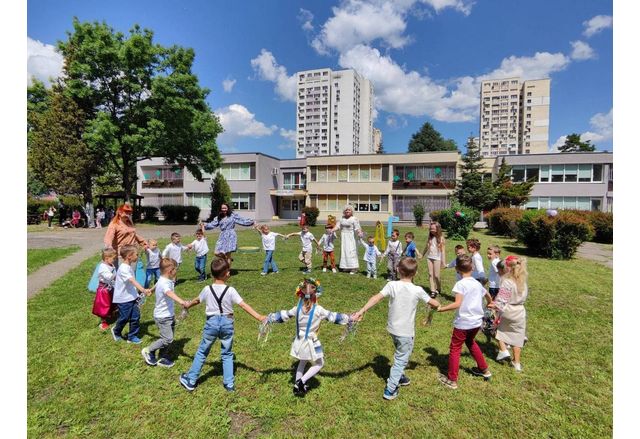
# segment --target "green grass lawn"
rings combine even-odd
[[[176,327],[173,349],[176,365],[171,369],[146,366],[139,352],[159,335],[152,318],[153,300],[147,302],[142,313],[142,346],[114,342],[110,333],[98,331],[99,320],[90,313],[93,296],[84,290],[98,257],[83,263],[28,302],[28,433],[30,437],[298,437],[434,437],[450,438],[531,437],[580,438],[611,437],[613,428],[612,393],[612,270],[586,260],[558,261],[529,258],[528,343],[522,353],[523,374],[495,362],[496,344],[488,344],[484,335],[477,336],[494,376],[489,383],[466,372],[476,364],[464,348],[458,390],[445,388],[437,382],[437,373],[446,371],[453,313],[437,314],[431,327],[419,326],[425,312],[418,312],[415,345],[406,374],[413,380],[394,401],[384,401],[382,394],[393,358],[393,344],[386,330],[387,306],[385,302],[370,310],[359,326],[354,340],[338,343],[343,327],[324,322],[319,333],[325,350],[325,368],[310,382],[311,390],[303,400],[292,396],[294,361],[288,354],[296,323],[276,325],[265,347],[257,345],[257,322],[237,307],[234,344],[237,392],[229,394],[223,389],[219,342],[214,345],[195,391],[189,394],[178,383],[179,374],[188,370],[200,339],[205,314],[202,305],[192,309],[187,319]],[[295,306],[294,289],[302,276],[297,258],[300,240],[278,241],[275,257],[282,273],[260,277],[263,253],[235,254],[234,274],[229,283],[259,312],[266,313]],[[322,257],[314,255],[314,271],[326,289],[319,302],[331,311],[354,312],[383,287],[386,280],[318,272]],[[175,288],[180,297],[194,298],[204,285],[196,282],[192,253],[188,253],[178,275],[184,281]],[[483,256],[488,244],[499,243],[504,254],[525,254],[525,249],[504,238],[473,232],[481,240]],[[239,233],[239,246],[261,245],[257,232],[245,230]],[[444,304],[452,300],[450,293],[455,278],[452,269],[444,271]],[[416,284],[427,286],[426,263],[421,262]],[[421,250],[426,234],[422,229],[416,236]],[[453,255],[454,242],[449,241],[447,260]],[[276,229],[284,234],[295,230],[293,226]],[[316,227],[311,230],[319,239],[323,227]],[[213,235],[208,241],[212,250],[216,242]]]
[[[70,247],[39,249],[27,249],[27,274],[29,274],[44,266],[63,258],[79,250],[80,246],[70,246]]]

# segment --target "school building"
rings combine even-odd
[[[362,221],[386,221],[390,215],[399,217],[401,221],[413,221],[413,205],[420,204],[424,205],[427,219],[430,211],[448,208],[460,173],[461,156],[459,152],[437,152],[388,154],[369,154],[309,157],[298,159],[280,159],[261,153],[245,153],[223,154],[224,163],[219,171],[224,175],[232,191],[232,208],[241,215],[263,221],[275,218],[297,220],[304,205],[316,206],[320,211],[320,222],[324,221],[329,214],[339,217],[345,204],[354,206],[354,214]],[[513,181],[535,178],[535,182],[530,199],[525,208],[550,208],[613,211],[613,154],[606,152],[589,153],[559,153],[500,156],[485,160],[487,175],[496,176],[503,157],[512,168]],[[202,182],[197,181],[186,169],[175,169],[159,156],[137,162],[137,193],[143,196],[142,206],[193,205],[201,208],[201,218],[208,217],[210,209],[210,191],[212,175],[204,173]]]

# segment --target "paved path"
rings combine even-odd
[[[586,259],[592,260],[613,269],[613,247],[609,244],[602,244],[591,242],[585,242],[577,249],[577,256]]]
[[[107,229],[64,229],[57,227],[50,231],[28,233],[27,248],[32,249],[37,248],[41,249],[76,245],[80,246],[80,250],[64,258],[47,265],[28,275],[27,284],[27,297],[30,298],[88,258],[93,256],[103,248],[103,239]],[[168,238],[172,232],[177,232],[186,237],[192,237],[197,227],[193,225],[138,225],[137,232],[146,239]],[[292,221],[267,222],[271,226],[288,224]],[[210,235],[219,233],[218,229],[206,233]],[[239,227],[240,231],[246,227]]]

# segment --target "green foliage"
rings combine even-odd
[[[449,209],[434,211],[430,213],[431,220],[439,222],[446,233],[448,239],[466,240],[468,237],[475,223],[479,220],[480,214],[477,210],[464,206],[454,201]]]
[[[315,226],[320,212],[318,208],[316,207],[310,206],[306,206],[302,208],[302,213],[304,213],[306,217],[307,224],[310,226]]]
[[[485,217],[490,231],[495,234],[516,238],[517,234],[517,222],[523,217],[524,210],[517,208],[496,208],[489,212]]]
[[[566,137],[565,143],[558,148],[559,152],[565,153],[578,152],[592,152],[596,149],[595,145],[592,145],[590,140],[585,141],[581,141],[581,135],[574,133],[570,134]]]
[[[594,234],[593,241],[601,243],[613,243],[613,215],[612,213],[596,211],[592,211],[588,213],[587,219],[594,230]]]
[[[425,215],[425,210],[423,205],[421,204],[415,204],[413,207],[413,213],[416,223],[417,226],[421,226]]]
[[[534,180],[513,183],[511,177],[511,173],[512,167],[506,164],[505,158],[502,159],[496,180],[493,183],[495,191],[495,198],[494,207],[502,207],[521,206],[527,202],[534,185]]]
[[[31,197],[27,197],[27,215],[42,215],[47,209],[48,211],[49,206],[56,204],[50,201],[39,200]]]
[[[495,203],[495,190],[490,180],[483,181],[483,168],[479,145],[476,145],[472,138],[469,138],[467,144],[467,152],[462,156],[461,173],[461,178],[456,189],[455,196],[461,204],[479,210],[484,210],[492,207]]]
[[[231,190],[224,176],[220,173],[217,172],[211,184],[211,209],[208,221],[212,221],[214,217],[218,215],[223,204],[231,206],[232,196]]]
[[[158,220],[157,215],[159,211],[158,207],[152,206],[142,206],[139,210],[141,214],[142,220],[144,222],[157,222]]]
[[[167,205],[166,205],[160,207],[160,210],[165,222],[193,224],[197,223],[199,218],[200,208],[196,206]]]
[[[518,239],[526,245],[533,254],[554,259],[572,259],[581,243],[590,239],[593,235],[593,229],[584,216],[570,211],[559,211],[556,216],[548,216],[545,210],[526,210],[518,223]]]
[[[454,140],[450,139],[445,140],[442,136],[429,122],[425,122],[419,131],[413,134],[410,142],[409,143],[408,152],[448,151],[457,151],[457,146]]]

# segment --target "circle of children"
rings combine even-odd
[[[213,282],[204,287],[196,299],[186,300],[177,295],[175,283],[182,252],[192,249],[196,251],[195,267],[200,281],[206,281],[205,269],[208,247],[202,223],[192,244],[183,247],[178,233],[171,234],[171,242],[160,255],[156,241],[151,240],[147,249],[147,279],[144,286],[136,281],[135,270],[138,253],[136,245],[125,245],[119,249],[120,263],[114,250],[106,248],[102,253],[98,292],[106,293],[113,304],[109,310],[119,312],[118,321],[111,329],[114,340],[139,344],[140,301],[155,292],[155,305],[153,316],[161,337],[142,350],[142,357],[149,366],[171,367],[175,363],[167,357],[167,348],[173,342],[175,321],[174,301],[183,307],[181,318],[185,317],[188,309],[200,303],[204,304],[206,318],[201,341],[189,371],[179,376],[179,381],[189,392],[194,390],[205,361],[215,341],[220,339],[224,389],[231,392],[235,390],[233,363],[234,305],[238,306],[260,322],[260,333],[268,334],[272,324],[294,320],[296,333],[289,354],[300,361],[295,374],[294,394],[303,397],[308,390],[307,383],[324,365],[323,349],[317,334],[322,320],[346,326],[344,337],[352,331],[367,311],[385,298],[389,298],[388,327],[395,349],[394,362],[382,396],[388,400],[397,398],[400,386],[410,385],[410,379],[403,373],[413,349],[417,306],[420,301],[427,303],[428,315],[422,325],[430,324],[434,312],[455,311],[448,363],[448,373],[437,378],[447,388],[456,389],[462,344],[466,345],[477,365],[470,372],[489,381],[492,374],[475,337],[481,329],[489,336],[494,336],[499,342],[498,362],[510,360],[515,371],[521,372],[520,354],[526,339],[526,312],[523,306],[528,294],[526,260],[515,255],[500,259],[500,249],[496,244],[488,247],[489,275],[485,276],[479,240],[467,239],[466,249],[460,245],[455,246],[456,257],[448,265],[445,260],[445,242],[439,223],[431,223],[423,257],[416,248],[413,232],[406,232],[404,251],[397,229],[393,230],[384,252],[380,252],[371,236],[364,242],[362,230],[357,230],[360,242],[366,247],[367,277],[377,278],[375,258],[388,258],[388,283],[358,311],[350,315],[327,310],[317,303],[323,289],[318,280],[307,276],[296,288],[297,303],[290,309],[262,315],[245,302],[235,288],[226,284],[230,276],[230,253],[218,253],[209,266]],[[271,232],[267,225],[254,226],[262,238],[263,248],[266,254],[261,275],[267,275],[269,267],[278,274],[274,254],[276,237],[287,238],[299,234],[303,247],[298,259],[305,264],[305,274],[312,272],[311,242],[323,250],[323,273],[329,268],[336,274],[333,245],[337,228],[327,225],[324,236],[317,241],[305,225],[301,231],[287,235]],[[456,269],[457,281],[452,289],[455,299],[453,303],[442,306],[436,298],[441,288],[440,267]],[[412,282],[418,269],[418,259],[427,258],[431,294]],[[129,336],[122,336],[122,328],[129,323]],[[109,327],[102,314],[101,330]],[[156,287],[148,288],[152,277]]]

